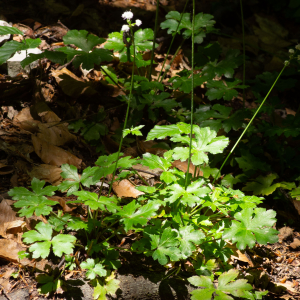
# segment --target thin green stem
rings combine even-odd
[[[155,21],[154,34],[153,44],[152,48],[151,59],[149,75],[148,77],[149,81],[150,82],[152,78],[151,76],[152,72],[154,56],[155,44],[157,32],[158,22],[159,3],[159,0],[157,0],[156,13]]]
[[[252,123],[252,122],[264,104],[269,95],[276,84],[281,75],[286,67],[286,65],[284,65],[284,66],[279,74],[276,79],[272,86],[267,94],[259,107],[256,111],[248,124],[233,147],[230,151],[223,163],[217,174],[214,179],[212,184],[213,186],[215,182],[221,172],[222,169],[226,163],[228,159],[233,152],[236,147],[239,143],[242,138]]]
[[[134,79],[135,61],[135,43],[132,27],[130,27],[132,37],[133,55],[132,73],[131,78],[130,92],[128,102],[126,114],[124,124],[123,131],[125,130],[127,126],[128,119],[130,107],[131,100],[132,96]],[[112,188],[113,183],[117,168],[123,141],[123,132],[122,133],[118,151],[117,154],[117,158],[114,170],[112,179],[110,185],[108,195],[110,195]]]
[[[243,53],[243,85],[245,85],[245,73],[246,69],[245,54],[245,39],[244,22],[243,8],[242,1],[244,0],[240,0],[241,15],[242,27],[242,35]],[[245,89],[243,89],[243,106],[245,109]]]
[[[189,170],[191,159],[191,155],[193,126],[193,121],[194,101],[194,37],[195,17],[195,0],[193,0],[193,7],[192,26],[192,47],[191,70],[192,68],[191,81],[192,86],[191,93],[191,123],[190,121],[191,127],[190,133],[189,150],[188,161],[186,175],[185,185],[185,189],[187,189],[188,184]]]

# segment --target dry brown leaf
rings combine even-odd
[[[11,275],[15,270],[14,268],[10,268],[6,269],[6,270],[4,274],[1,274],[0,282],[0,286],[3,288],[6,293],[10,292],[10,291],[12,287],[12,286],[9,279]]]
[[[61,119],[52,111],[44,111],[37,114],[40,116],[43,123],[56,123],[61,121]]]
[[[52,145],[59,146],[64,145],[76,140],[76,136],[70,133],[67,127],[61,124],[57,126],[52,126],[48,124],[42,124],[42,123],[38,125],[40,133],[37,133],[37,137],[46,141],[52,144]]]
[[[14,170],[12,166],[9,166],[4,163],[0,162],[0,175],[4,175],[12,173]]]
[[[188,163],[188,161],[185,161],[183,162],[179,160],[175,160],[172,164],[172,166],[178,168],[180,171],[185,172],[187,171]],[[189,171],[189,173],[193,175],[195,171],[195,167],[193,163],[190,162]],[[202,173],[201,169],[199,175],[202,176],[203,176],[203,171]]]
[[[78,77],[66,68],[62,68],[64,69],[52,71],[52,76],[54,76],[56,80],[66,95],[76,98],[83,94],[90,95],[97,93],[97,91],[92,87],[92,83],[83,81],[83,80]]]
[[[137,164],[132,166],[133,169],[138,169],[138,171],[139,175],[147,179],[148,179],[152,178],[156,176],[160,176],[163,171],[163,170],[159,168],[153,169],[151,169],[147,166],[145,166],[141,164]],[[153,175],[148,173],[142,172],[145,171],[155,174],[156,175]],[[141,170],[143,171],[140,171]]]
[[[66,164],[73,165],[79,168],[82,161],[82,160],[78,158],[74,155],[69,152],[64,150],[45,141],[33,135],[32,136],[32,142],[36,153],[41,159],[44,163],[52,165],[61,166],[62,164]]]
[[[23,219],[16,216],[16,212],[11,208],[11,206],[14,202],[15,201],[3,199],[0,204],[0,235],[5,238],[9,238],[14,239],[16,235],[21,234],[22,232],[22,227],[26,224]]]
[[[31,115],[29,106],[23,109],[14,117],[13,122],[14,125],[17,126],[22,129],[28,131],[32,133],[38,132],[38,125],[40,122],[41,121],[34,120]]]
[[[34,166],[32,169],[29,173],[29,174],[32,178],[34,177],[40,180],[45,180],[43,181],[48,182],[55,186],[60,184],[62,181],[63,180],[60,174],[61,174],[62,171],[61,168],[60,168],[56,166],[45,164],[40,164],[42,165]]]
[[[67,205],[66,201],[68,201],[71,199],[67,199],[65,200],[64,198],[57,196],[53,196],[51,197],[47,197],[48,200],[51,200],[59,203],[63,209],[64,212],[70,212],[77,208],[75,206],[72,208]]]
[[[27,248],[22,246],[22,245],[12,240],[8,239],[0,239],[0,257],[5,258],[3,259],[16,263],[20,262],[19,261],[18,252],[27,250]],[[25,258],[20,261],[21,265],[34,267],[40,270],[45,270],[46,266],[49,265],[51,266],[53,264],[48,261],[44,259],[37,261],[30,261],[29,259]]]
[[[125,179],[121,181],[115,181],[113,184],[113,190],[119,198],[120,197],[127,197],[136,198],[144,194],[144,193],[135,189],[135,187],[129,180]]]

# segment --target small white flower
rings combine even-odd
[[[300,44],[299,44],[295,46],[296,50],[300,50]]]
[[[289,64],[289,61],[285,61],[284,64],[286,66],[290,65]]]
[[[293,54],[295,52],[294,49],[289,49],[289,53]]]
[[[128,32],[130,29],[129,25],[123,25],[121,29],[121,31],[126,32]]]
[[[138,19],[135,21],[136,26],[140,26],[142,23],[142,21]]]
[[[132,19],[133,15],[134,14],[130,11],[127,11],[122,14],[122,18],[126,20],[127,19],[128,20]]]

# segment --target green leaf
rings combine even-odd
[[[77,196],[78,196],[78,200],[72,201],[69,202],[79,203],[82,202],[86,205],[90,206],[91,210],[96,210],[100,208],[102,211],[107,210],[107,211],[115,213],[119,208],[117,205],[117,201],[114,197],[108,198],[110,197],[100,196],[96,193],[89,192],[87,191],[79,191],[72,193]]]
[[[191,20],[190,13],[184,13],[181,22],[178,27],[178,25],[180,18],[180,14],[175,11],[170,11],[166,16],[167,20],[161,23],[161,29],[168,29],[168,34],[172,34],[176,32],[177,26],[179,33],[183,29],[183,35],[186,39],[191,37],[192,31],[192,24]],[[215,21],[211,20],[214,16],[207,14],[200,13],[195,16],[194,29],[195,43],[202,43],[203,39],[206,35],[204,30],[210,32],[215,22]]]
[[[146,125],[141,125],[139,126],[133,127],[133,126],[129,129],[124,129],[123,132],[123,138],[127,136],[128,134],[132,134],[137,136],[141,136],[143,135],[140,130],[140,129],[144,127]]]
[[[191,292],[192,295],[191,300],[211,300],[212,294],[215,293],[216,295],[213,299],[220,300],[233,300],[233,298],[227,294],[230,294],[236,297],[243,297],[246,291],[252,290],[252,286],[246,282],[248,281],[244,279],[235,280],[239,273],[237,270],[232,269],[227,272],[223,273],[218,279],[217,289],[215,288],[212,281],[209,277],[205,276],[194,276],[187,279],[192,284],[199,287],[203,287],[204,289],[195,290]]]
[[[179,241],[180,243],[179,248],[185,258],[189,258],[196,249],[196,246],[200,244],[205,238],[205,234],[199,230],[195,230],[192,226],[184,226],[179,229]]]
[[[81,263],[80,266],[81,268],[86,269],[88,270],[86,274],[86,277],[91,280],[95,279],[98,274],[101,277],[103,277],[107,275],[107,271],[104,269],[103,265],[99,263],[95,263],[95,260],[90,258],[89,257],[86,261]]]
[[[168,189],[172,191],[170,197],[164,199],[168,202],[173,204],[176,200],[180,198],[180,202],[185,205],[187,205],[191,207],[195,206],[196,204],[200,204],[204,202],[204,201],[199,198],[207,194],[207,190],[208,191],[206,187],[202,188],[202,185],[206,182],[201,178],[196,181],[195,181],[191,184],[186,189],[182,186],[178,184],[177,183],[172,185],[168,186]]]
[[[272,173],[265,176],[265,177],[261,175],[254,180],[256,181],[248,182],[244,188],[241,189],[244,191],[253,191],[254,196],[255,195],[267,195],[271,194],[278,188],[288,189],[292,189],[296,187],[294,182],[291,183],[285,182],[276,183],[272,185],[273,180],[277,178],[279,176],[276,174],[272,174]]]
[[[215,259],[211,259],[206,262],[205,261],[204,259],[200,259],[198,258],[196,262],[193,264],[196,274],[200,276],[200,275],[209,276],[212,280],[213,278],[213,273],[212,271],[218,267],[218,266]]]
[[[167,171],[171,166],[172,165],[171,162],[162,157],[149,153],[145,153],[144,155],[143,153],[143,160],[141,161],[142,165],[147,166],[151,169],[154,169],[159,168],[165,171]]]
[[[149,235],[151,239],[151,250],[154,250],[152,256],[154,260],[158,260],[161,265],[164,265],[168,263],[168,259],[167,256],[169,256],[172,262],[173,261],[178,261],[181,257],[180,250],[176,247],[179,245],[179,241],[177,240],[177,236],[178,236],[177,232],[169,227],[163,231],[162,236],[158,235]]]
[[[105,279],[105,282],[97,278],[96,285],[95,283],[94,291],[93,295],[94,299],[101,300],[105,300],[107,299],[106,294],[110,294],[111,295],[115,294],[115,293],[119,287],[120,281],[113,278],[113,276],[112,275]]]
[[[233,220],[230,228],[225,229],[223,236],[223,239],[230,239],[233,243],[237,242],[238,249],[245,249],[247,245],[252,248],[255,244],[256,241],[261,244],[273,243],[277,242],[278,238],[278,232],[274,229],[272,227],[276,220],[275,218],[276,212],[272,210],[266,210],[262,208],[258,208],[254,210],[251,208],[247,208],[242,211],[235,214],[234,217],[237,220]]]
[[[22,46],[22,44],[16,41],[12,40],[5,43],[4,44],[1,48],[0,46],[0,65],[6,62],[16,51],[21,50]]]
[[[38,274],[36,277],[37,282],[43,285],[39,288],[38,289],[41,294],[47,294],[51,292],[55,291],[61,286],[62,282],[62,280],[58,279],[54,279],[54,276],[52,275],[50,276],[46,274]]]
[[[74,244],[76,240],[76,237],[71,235],[63,234],[59,234],[54,237],[53,236],[52,243],[53,251],[56,256],[60,257],[64,254],[62,253],[69,254],[73,253]]]
[[[124,223],[124,228],[126,232],[129,230],[134,228],[134,225],[140,224],[141,225],[146,225],[148,221],[151,217],[155,215],[155,213],[159,207],[160,205],[156,203],[151,202],[141,207],[140,205],[135,202],[137,201],[133,201],[126,205],[117,213],[114,215],[118,215],[122,218],[121,219],[120,221]]]
[[[0,35],[15,34],[25,35],[24,34],[22,31],[15,27],[7,26],[2,26],[1,24],[0,29]]]
[[[92,34],[87,34],[89,33],[85,30],[79,30],[81,31],[75,30],[70,30],[63,38],[63,40],[66,45],[69,44],[73,44],[81,49],[86,52],[88,52],[92,50],[95,46],[101,44],[105,42],[105,38],[100,38]]]
[[[53,201],[49,200],[44,196],[52,196],[57,189],[57,187],[52,186],[48,186],[44,188],[42,187],[45,185],[45,181],[41,181],[35,178],[33,178],[31,182],[31,186],[32,192],[23,187],[17,187],[11,190],[7,193],[15,200],[20,200],[16,202],[15,201],[14,206],[18,208],[21,208],[20,212],[20,216],[31,217],[34,212],[37,216],[44,215],[49,215],[52,209],[50,206],[57,204]]]
[[[76,240],[75,236],[60,234],[55,236],[51,242],[52,233],[52,229],[51,225],[40,222],[35,227],[36,230],[33,230],[23,233],[24,242],[30,244],[30,243],[34,243],[30,248],[29,248],[32,253],[33,251],[33,258],[37,258],[39,257],[46,258],[49,254],[51,245],[53,245],[53,250],[55,255],[61,257],[63,252],[64,253],[68,254],[72,253],[72,249]],[[39,242],[38,244],[33,242]]]
[[[172,136],[178,134],[180,134],[179,128],[175,124],[173,125],[166,125],[158,126],[160,125],[155,125],[153,129],[151,129],[147,137],[147,141],[156,139],[162,139],[166,137],[167,136]]]
[[[121,52],[124,49],[125,45],[123,41],[123,37],[122,33],[118,32],[114,32],[109,34],[108,33],[108,37],[107,41],[104,46],[105,49],[114,50],[117,52]]]
[[[202,74],[208,76],[212,79],[216,76],[222,77],[223,75],[228,78],[232,78],[234,73],[234,69],[238,67],[242,62],[242,61],[239,56],[238,58],[239,52],[239,50],[229,50],[226,55],[225,59],[221,60],[220,62],[214,61],[210,61],[202,70]]]
[[[205,93],[209,100],[221,99],[222,98],[229,101],[233,99],[232,98],[238,96],[238,92],[234,89],[240,88],[244,88],[249,87],[244,85],[239,85],[242,81],[238,79],[233,80],[235,81],[228,81],[227,79],[226,83],[222,81],[211,80],[207,82],[206,86],[210,89]]]

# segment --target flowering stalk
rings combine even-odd
[[[132,27],[136,25],[137,26],[139,26],[143,23],[138,19],[134,22],[136,23],[131,23],[130,19],[131,20],[133,16],[133,14],[131,11],[127,11],[122,14],[122,18],[126,19],[128,24],[129,25],[123,25],[121,31],[126,32],[132,31],[131,32],[131,41],[133,48],[133,59],[132,72],[131,79],[130,90],[127,107],[124,124],[123,129],[123,133],[126,128],[129,114],[131,100],[132,96],[133,88],[133,83],[135,64],[135,48],[134,37]],[[122,146],[124,135],[122,134],[117,154],[117,158],[112,178],[109,189],[108,195],[110,195],[115,176],[118,165],[118,163]],[[130,49],[130,47],[127,48]]]

